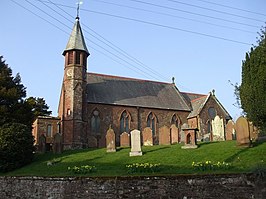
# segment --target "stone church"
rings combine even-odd
[[[65,56],[64,73],[58,111],[58,117],[38,117],[33,125],[33,133],[38,146],[40,136],[46,137],[47,144],[53,144],[52,138],[58,132],[62,137],[62,144],[64,149],[68,149],[90,147],[106,147],[105,138],[107,129],[111,127],[114,131],[116,135],[116,146],[120,146],[120,135],[125,132],[129,133],[132,129],[137,129],[141,131],[148,127],[152,130],[153,143],[158,144],[159,131],[161,127],[167,126],[171,131],[171,126],[175,126],[179,130],[178,142],[183,141],[182,134],[182,127],[188,127],[197,129],[197,139],[202,141],[209,140],[214,140],[213,123],[215,117],[222,121],[223,129],[227,121],[232,118],[215,96],[214,90],[206,95],[200,94],[180,92],[174,82],[169,83],[100,74],[87,72],[87,59],[90,54],[86,46],[79,20],[77,16],[71,35],[62,56]],[[221,138],[223,141],[224,134]]]

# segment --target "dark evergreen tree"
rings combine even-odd
[[[242,64],[242,82],[239,88],[239,94],[242,108],[246,114],[249,120],[253,122],[258,127],[262,128],[266,126],[266,41],[265,39],[266,35],[266,31],[262,30],[258,41],[258,45],[251,48],[250,52],[246,53],[246,57]]]
[[[21,123],[26,125],[29,127],[31,127],[33,119],[33,114],[31,110],[31,106],[23,99],[26,97],[26,89],[22,83],[21,84],[21,79],[19,74],[17,74],[14,78],[12,75],[12,71],[10,67],[6,64],[5,63],[2,56],[0,56],[0,126],[1,126],[7,123]]]
[[[34,154],[33,153],[34,149],[33,142],[34,144],[34,139],[31,132],[31,128],[23,124],[17,123],[7,123],[0,127],[0,172],[5,172],[13,170],[31,162],[33,158]]]
[[[34,116],[35,120],[37,117],[38,116],[47,116],[51,115],[52,111],[49,111],[49,107],[46,103],[44,98],[42,98],[30,97],[26,99],[26,101],[32,108],[32,109]]]
[[[19,73],[13,78],[11,68],[6,64],[1,55],[0,58],[0,172],[9,171],[22,166],[28,163],[32,160],[33,156],[34,148],[34,139],[31,132],[32,124],[34,116],[31,105],[24,100],[26,96],[26,89],[22,83]]]

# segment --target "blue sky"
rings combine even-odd
[[[91,54],[88,60],[88,71],[92,72],[166,82],[171,82],[172,77],[175,77],[175,83],[180,91],[206,94],[214,88],[217,97],[234,119],[241,114],[241,110],[234,106],[235,100],[233,88],[228,81],[235,83],[241,83],[241,65],[246,53],[255,42],[260,28],[265,25],[266,17],[266,0],[213,0],[152,0],[83,0],[80,12],[80,19],[87,45]],[[27,88],[27,96],[44,97],[56,117],[63,75],[64,59],[62,53],[66,45],[76,17],[76,0],[48,0],[44,1],[34,0],[8,0],[0,2],[1,10],[0,53],[15,73],[20,73],[23,83]]]

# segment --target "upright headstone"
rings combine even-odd
[[[120,146],[123,147],[129,147],[130,145],[130,137],[128,133],[127,132],[123,132],[120,136]]]
[[[185,133],[183,129],[185,129],[189,128],[188,124],[186,123],[185,123],[181,126],[180,137],[180,142],[184,143],[186,138],[185,135]]]
[[[175,124],[172,124],[170,128],[171,140],[171,144],[174,144],[179,142],[179,131]]]
[[[250,144],[250,138],[249,127],[247,119],[244,117],[242,116],[238,118],[235,125],[236,135],[238,145],[247,146],[251,145]]]
[[[59,154],[63,153],[62,152],[62,137],[60,133],[56,133],[53,138],[53,152]]]
[[[115,134],[113,129],[111,128],[109,128],[106,134],[106,142],[107,152],[116,152],[115,139]]]
[[[39,152],[44,153],[46,152],[46,137],[43,133],[39,138],[38,149]]]
[[[226,140],[233,140],[233,136],[235,133],[235,126],[234,128],[235,125],[233,121],[231,120],[230,119],[226,125],[226,130],[225,128],[226,134]]]
[[[166,126],[164,126],[160,128],[159,131],[159,145],[170,145],[170,129]]]
[[[213,141],[222,141],[226,140],[224,138],[224,128],[223,119],[221,118],[217,115],[212,122],[212,129],[213,137]]]
[[[141,146],[141,142],[140,131],[138,130],[134,130],[130,132],[131,142],[131,152],[128,154],[131,156],[142,156]]]
[[[150,127],[146,127],[146,129],[145,127],[142,133],[143,145],[146,146],[153,146],[153,142],[152,129]]]

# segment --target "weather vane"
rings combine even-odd
[[[79,18],[79,14],[80,6],[81,5],[83,4],[82,0],[80,0],[76,3],[77,5],[77,18]]]

